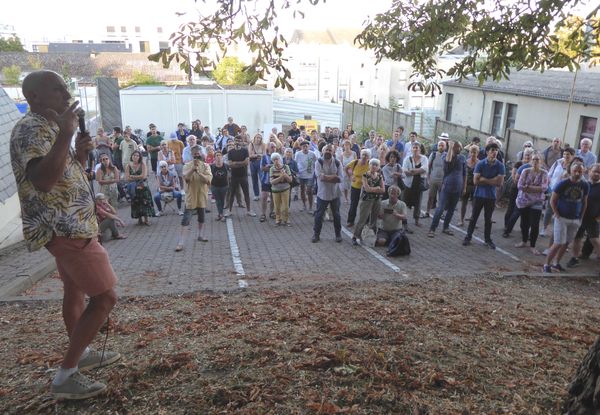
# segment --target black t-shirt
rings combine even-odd
[[[228,168],[227,164],[224,164],[220,167],[215,166],[214,164],[210,166],[213,177],[210,185],[217,187],[224,187],[228,185]]]
[[[288,136],[290,136],[294,142],[300,136],[301,132],[302,131],[298,128],[294,129],[290,129],[288,133]]]
[[[231,163],[231,161],[243,161],[249,158],[249,153],[247,148],[243,147],[239,149],[234,148],[228,151],[228,159]],[[231,173],[232,177],[240,178],[247,176],[247,166],[242,166],[244,167],[239,167],[231,168]]]
[[[600,216],[600,182],[593,184],[590,181],[590,191],[588,195],[587,209],[584,215],[585,216],[585,220],[590,221],[594,220],[596,217]]]

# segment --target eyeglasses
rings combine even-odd
[[[103,161],[107,161],[110,159],[106,158],[102,158],[99,160]]]

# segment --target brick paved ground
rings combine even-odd
[[[333,280],[396,280],[410,278],[446,277],[503,272],[540,272],[543,258],[533,256],[527,250],[512,247],[518,240],[518,230],[508,239],[501,238],[503,210],[496,210],[493,237],[499,248],[522,259],[517,261],[499,251],[493,251],[475,241],[471,247],[462,247],[461,242],[464,235],[456,230],[454,237],[439,233],[433,239],[426,237],[430,219],[425,219],[421,228],[412,226],[415,232],[410,238],[412,253],[409,257],[389,258],[390,262],[401,269],[397,273],[362,247],[353,247],[345,233],[343,243],[334,243],[333,223],[325,221],[319,244],[311,243],[313,217],[305,212],[300,212],[301,202],[292,202],[290,221],[293,227],[276,227],[273,220],[262,223],[256,218],[247,217],[245,209],[235,208],[231,219],[245,276],[238,276],[232,260],[227,224],[215,221],[216,209],[212,203],[212,212],[206,215],[206,234],[210,242],[197,242],[195,222],[188,236],[188,244],[183,252],[174,252],[180,229],[180,218],[175,212],[152,220],[151,227],[133,225],[132,219],[125,230],[129,239],[106,242],[113,266],[120,279],[118,290],[120,295],[153,295],[201,290],[225,291],[238,289],[238,279],[244,279],[252,287],[277,287],[321,283]],[[54,276],[41,281],[31,289],[22,294],[19,298],[58,298],[62,295],[61,282]],[[22,254],[15,256],[13,264],[1,266],[23,267],[48,254],[42,251],[34,254]],[[577,272],[591,272],[599,263],[588,260]],[[125,206],[120,209],[121,217],[129,218],[129,208]],[[342,205],[342,223],[346,223],[347,205]],[[548,238],[540,238],[539,247],[545,247]],[[474,235],[481,237],[483,223],[480,217],[481,226]],[[383,247],[374,250],[385,256]],[[260,207],[255,203],[251,208],[258,212]]]

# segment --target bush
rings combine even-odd
[[[11,65],[13,66],[4,67],[2,70],[5,85],[19,85],[20,81],[21,72],[21,68],[16,65]]]
[[[144,73],[139,71],[135,71],[132,75],[128,82],[122,85],[125,87],[136,85],[163,85],[163,83],[161,82],[151,74]]]

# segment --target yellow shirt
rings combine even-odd
[[[94,208],[95,204],[84,169],[76,158],[72,148],[67,155],[67,161],[62,175],[49,192],[38,191],[26,175],[26,168],[29,161],[46,156],[56,141],[59,130],[57,124],[48,121],[40,115],[28,112],[14,127],[10,141],[11,164],[16,179],[22,214],[23,232],[29,251],[39,250],[52,239],[53,234],[76,239],[96,238],[98,231],[98,224]]]
[[[197,167],[194,166],[194,160],[185,164],[183,168],[183,174],[185,186],[185,204],[187,209],[206,208],[208,201],[208,192],[209,186],[212,180],[212,173],[210,167],[207,163],[200,161],[200,165]],[[189,178],[187,176],[192,170],[193,172]]]
[[[362,178],[365,173],[369,170],[369,164],[368,162],[363,165],[360,164],[360,158],[349,163],[347,167],[352,169],[353,167],[352,174],[352,181],[351,186],[356,189],[362,189]]]

